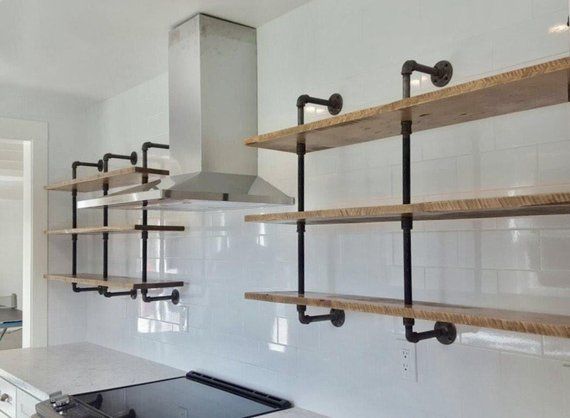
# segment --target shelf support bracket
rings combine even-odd
[[[106,153],[103,157],[103,172],[109,172],[109,160],[116,159],[129,160],[132,165],[136,165],[138,158],[136,152],[133,152],[129,155],[123,155],[110,153]],[[102,237],[103,241],[103,278],[108,278],[108,246],[109,234],[108,232],[104,232]],[[103,225],[104,227],[108,226],[108,206],[103,206]],[[107,182],[103,186],[103,194],[104,196],[108,195],[109,185]]]
[[[146,303],[165,300],[169,300],[175,305],[179,303],[180,299],[180,294],[177,289],[173,289],[170,295],[160,296],[148,296],[148,289],[142,289],[141,292],[142,300]],[[142,275],[142,282],[147,283],[147,276],[148,268],[147,264],[148,244],[148,230],[143,230],[141,234],[142,246],[141,255],[142,263],[141,267]],[[163,149],[170,149],[169,145],[149,142],[145,142],[142,146],[142,165],[144,169],[148,168],[148,152],[150,148]],[[148,202],[143,200],[142,207],[142,224],[145,228],[148,224],[148,216],[146,208]],[[144,175],[141,182],[144,184],[148,183],[148,176]]]
[[[342,111],[343,101],[341,94],[335,93],[328,99],[321,99],[305,95],[299,96],[297,103],[298,125],[304,125],[305,106],[310,103],[319,105],[326,106],[330,114],[335,115]],[[310,316],[306,314],[307,307],[304,305],[297,305],[298,316],[301,324],[309,324],[315,322],[330,321],[335,327],[339,327],[343,325],[345,321],[345,314],[343,310],[331,309],[330,314]],[[305,231],[305,221],[297,221],[298,248],[298,295],[304,295],[305,291],[305,247],[304,243]],[[298,140],[297,145],[298,168],[297,172],[298,178],[298,212],[304,212],[304,188],[305,172],[304,157],[306,153],[306,145],[304,140]]]
[[[96,163],[78,161],[72,162],[72,177],[75,181],[77,177],[77,171],[78,167],[91,167],[96,168],[100,173],[103,169],[103,161],[101,159]],[[77,276],[77,248],[78,234],[72,234],[72,275]],[[78,224],[77,219],[77,190],[75,187],[72,191],[72,228],[76,229]],[[76,283],[72,283],[72,289],[75,293],[94,291],[98,291],[97,287],[79,287]]]
[[[130,296],[132,300],[136,299],[137,295],[137,291],[135,288],[129,291],[109,292],[108,287],[102,286],[98,286],[97,290],[98,290],[99,294],[108,298],[120,296]]]
[[[180,298],[180,294],[177,289],[173,289],[170,295],[158,296],[148,296],[148,289],[142,289],[141,292],[142,300],[147,303],[158,301],[171,301],[175,305],[179,304]]]
[[[453,74],[453,66],[447,61],[440,61],[435,66],[431,67],[420,64],[413,60],[409,60],[403,64],[401,73],[403,80],[403,99],[409,98],[411,91],[411,74],[415,71],[430,74],[432,83],[439,88],[448,84]],[[455,326],[451,323],[443,322],[436,322],[433,331],[417,332],[413,330],[415,322],[414,318],[403,318],[403,324],[405,328],[405,334],[407,341],[414,343],[427,339],[435,338],[441,343],[446,345],[454,343],[457,334]],[[402,216],[401,225],[403,233],[403,259],[404,281],[404,305],[413,307],[412,262],[411,233],[413,226],[413,216]],[[402,144],[402,204],[411,204],[411,148],[412,120],[402,120],[401,124]]]

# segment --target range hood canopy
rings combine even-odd
[[[99,198],[78,201],[78,208],[99,208],[103,206],[126,209],[196,210],[223,209],[275,205],[294,205],[294,200],[261,178],[257,176],[257,150],[244,146],[239,139],[257,134],[257,53],[255,29],[202,14],[198,14],[175,28],[169,33],[169,53],[170,159],[174,166],[172,171],[179,174]]]

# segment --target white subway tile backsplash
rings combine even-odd
[[[539,248],[539,235],[534,231],[518,230],[510,231],[485,231],[481,233],[481,264],[483,268],[496,269],[520,269],[518,270],[538,269],[540,265]]]
[[[544,356],[550,358],[567,362],[570,362],[570,340],[565,338],[548,337],[544,336],[543,339],[543,346]]]
[[[567,163],[570,156],[570,146],[568,142],[562,142],[543,144],[539,146],[539,173],[540,183],[545,185],[554,184],[566,184],[570,178],[570,170]],[[566,129],[566,138],[570,137],[570,129]]]
[[[480,181],[482,189],[501,189],[517,187],[534,186],[538,181],[537,152],[536,147],[523,147],[511,149],[488,152],[481,154],[480,171]],[[508,170],[504,169],[508,166]]]
[[[401,417],[558,417],[568,403],[563,396],[570,380],[561,363],[570,361],[564,340],[459,326],[460,341],[447,348],[428,340],[417,345],[418,383],[402,380],[398,361],[403,335],[402,319],[347,312],[345,326],[336,329],[329,323],[299,324],[295,306],[243,300],[244,291],[297,289],[297,235],[292,225],[242,223],[244,214],[296,209],[292,207],[199,213],[163,213],[155,221],[188,226],[184,233],[153,235],[148,245],[153,276],[184,280],[180,306],[70,294],[69,287],[50,282],[50,320],[58,330],[58,342],[64,342],[66,327],[94,342],[183,368],[196,369],[293,400],[296,404],[336,418]],[[430,65],[441,59],[451,59],[455,72],[452,84],[569,52],[568,34],[548,34],[549,27],[567,18],[568,4],[560,0],[457,1],[315,0],[258,28],[259,104],[259,132],[266,132],[295,125],[297,96],[304,93],[326,97],[337,90],[345,96],[345,112],[401,98],[400,68],[406,58]],[[570,314],[566,298],[570,297],[567,216],[415,223],[412,237],[414,295],[416,299]],[[570,130],[570,108],[567,104],[417,133],[412,136],[412,200],[473,195],[480,190],[496,190],[502,196],[519,187],[570,183],[566,154]],[[392,223],[306,227],[306,289],[399,298],[403,297],[402,238],[399,222]],[[397,137],[306,155],[306,209],[397,203],[401,200],[401,139]],[[140,148],[141,137],[168,141],[168,78],[166,74],[93,107],[89,116],[96,156],[106,151],[127,152]],[[260,175],[290,195],[296,196],[296,155],[260,149],[258,156]],[[140,273],[140,243],[137,236],[114,241],[113,269],[133,276]],[[101,243],[98,238],[83,238],[79,256],[86,270],[100,270]],[[53,265],[68,268],[69,241],[61,240],[51,247]],[[418,73],[413,95],[436,89]],[[79,327],[74,315],[86,309],[86,327]],[[307,113],[307,122],[329,116],[315,110]],[[69,210],[68,201],[52,202],[57,212]],[[433,328],[432,322],[417,321],[416,330]],[[309,307],[309,314],[327,313],[327,309]],[[168,167],[162,156],[152,161]],[[131,259],[125,264],[118,255]]]
[[[570,231],[560,230],[562,231],[542,231],[540,235],[541,263],[541,267],[545,270],[570,270],[570,261],[568,257],[568,251],[570,251]]]
[[[468,328],[461,333],[461,344],[482,348],[486,348],[497,349],[527,354],[538,355],[542,355],[542,337],[535,335],[492,330],[490,329]]]

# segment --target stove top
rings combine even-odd
[[[289,408],[293,405],[288,401],[199,373],[193,371],[182,377],[143,384],[71,396],[71,406],[63,405],[53,416],[117,418],[239,418],[254,417]],[[43,418],[51,417],[44,412],[49,400],[37,406],[42,405]]]

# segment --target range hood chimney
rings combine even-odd
[[[143,209],[143,202],[147,202],[146,209],[175,210],[205,210],[293,204],[294,200],[261,178],[257,176],[257,150],[245,147],[240,139],[257,134],[257,53],[255,29],[202,14],[198,14],[170,31],[169,38],[170,159],[173,163],[175,175],[100,198],[79,201],[78,208],[94,208],[104,206],[121,209]]]

